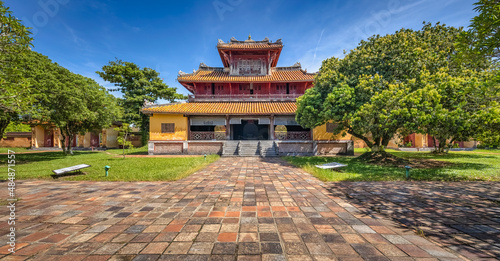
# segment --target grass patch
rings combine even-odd
[[[429,152],[406,152],[391,150],[387,151],[398,157],[410,160],[429,160],[444,161],[452,163],[452,165],[435,168],[413,168],[410,172],[412,180],[431,181],[500,181],[500,155],[462,152],[451,152],[445,155],[436,155]],[[307,171],[323,181],[389,181],[406,180],[404,167],[397,167],[381,166],[368,163],[355,157],[340,157],[283,157],[290,163]],[[337,162],[348,165],[338,171],[319,169],[314,166],[331,162]],[[356,149],[355,153],[360,153],[365,152],[365,149]]]
[[[125,149],[125,154],[128,155],[148,155],[148,148],[147,146],[143,146],[141,147],[135,147],[131,149]],[[110,153],[119,155],[123,155],[123,149],[107,149],[109,150],[105,150]]]
[[[16,179],[52,179],[51,175],[53,170],[80,164],[88,164],[92,166],[82,170],[86,175],[69,176],[58,179],[63,180],[82,180],[105,181],[167,181],[180,179],[185,177],[213,162],[220,157],[217,155],[208,155],[206,160],[202,157],[151,158],[121,158],[117,150],[103,151],[105,152],[79,151],[75,151],[73,155],[65,156],[61,151],[37,153],[21,154],[16,154]],[[6,167],[7,161],[7,156],[0,157],[0,165],[2,168]],[[111,166],[108,177],[105,177],[104,165]],[[142,149],[139,147],[136,153]]]
[[[9,149],[10,151],[19,152],[24,152],[28,151],[28,148],[8,148],[0,147],[0,153],[6,153],[4,154],[8,153]]]

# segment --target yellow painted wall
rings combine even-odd
[[[90,132],[86,132],[88,133],[85,133],[83,141],[83,147],[88,148],[90,147]]]
[[[336,140],[336,136],[335,136],[331,133],[326,132],[326,124],[313,128],[313,140],[318,140],[325,141],[332,140]],[[349,137],[348,139],[350,139],[350,134]]]
[[[35,126],[34,128],[33,126],[34,139],[33,141],[34,147],[38,148],[39,147],[43,147],[44,145],[44,134],[45,128],[44,130],[43,126]]]
[[[421,134],[417,133],[415,135],[415,144],[414,144],[416,148],[421,148],[426,147],[426,135]]]
[[[0,139],[0,147],[4,147],[11,148],[16,147],[29,148],[31,145],[30,140],[26,137],[15,137],[12,139],[7,138],[3,139]]]
[[[342,140],[352,140],[354,143],[354,147],[357,148],[362,148],[366,147],[366,145],[364,141],[355,137],[351,137],[353,136],[347,133],[344,137],[340,134],[336,135],[334,135],[331,133],[326,132],[326,124],[313,128],[313,140],[317,141],[321,141]]]
[[[346,134],[345,136],[340,135],[342,134],[334,135],[326,131],[326,124],[313,128],[313,140],[325,141],[336,140],[353,140],[357,138],[351,136],[350,134]]]
[[[53,134],[54,139],[53,143],[53,147],[56,147],[61,148],[61,144],[62,144],[60,140],[62,137],[61,137],[59,129],[57,128],[47,127],[49,126],[36,125],[38,126],[33,127],[32,130],[34,134],[33,146],[37,148],[40,147],[44,147],[45,130],[48,128],[52,130],[54,135]]]
[[[158,114],[153,114],[150,118],[150,140],[188,140],[188,119],[182,115]],[[161,133],[161,123],[175,123],[175,133]]]
[[[62,148],[62,140],[61,142],[62,136],[60,130],[57,128],[53,128],[54,134],[54,147]]]
[[[104,143],[107,148],[118,148],[118,144],[117,139],[118,135],[118,131],[114,130],[117,126],[113,126],[115,125],[103,130],[103,136],[102,134],[103,140],[103,145]]]

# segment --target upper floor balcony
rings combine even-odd
[[[267,102],[271,101],[284,102],[293,102],[303,94],[197,94],[195,95],[188,95],[188,102]]]

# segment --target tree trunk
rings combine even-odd
[[[67,152],[71,155],[73,155],[72,146],[73,137],[74,136],[70,135],[69,134],[68,139]]]
[[[450,152],[449,151],[452,147],[455,140],[455,138],[452,138],[446,147],[446,153]]]
[[[387,149],[388,144],[390,141],[392,137],[386,136],[387,137],[383,137],[382,140],[381,144],[385,152],[386,147]]]
[[[355,132],[350,128],[349,128],[347,132],[349,134],[364,141],[367,146],[371,148],[373,145],[373,143],[367,138],[362,135]]]
[[[126,135],[124,135],[123,138],[123,142],[122,146],[123,152],[123,159],[125,159],[125,147],[126,139]]]
[[[145,115],[141,115],[143,116],[141,124],[141,142],[143,146],[148,143],[149,137],[149,129],[150,121],[149,116]]]
[[[10,119],[1,119],[0,122],[0,140],[3,137],[5,129],[6,129],[10,122]]]
[[[66,139],[66,135],[61,131],[61,135],[62,137],[61,141],[62,143],[62,147],[61,145],[64,154],[66,155],[67,154],[66,143],[65,144]]]
[[[370,148],[372,152],[374,152],[378,153],[379,152],[383,152],[385,151],[384,147],[377,144],[376,146],[375,144],[371,147]]]
[[[446,139],[438,139],[439,143],[439,147],[438,145],[439,148],[438,153],[445,153],[445,149],[447,145]]]

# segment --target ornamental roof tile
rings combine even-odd
[[[297,107],[295,102],[228,102],[222,103],[212,102],[208,103],[196,102],[188,103],[170,104],[143,108],[141,112],[148,113],[184,114],[187,115],[227,115],[225,114],[234,115],[271,115],[269,114],[286,115],[295,114]]]
[[[252,83],[261,82],[313,82],[315,74],[309,73],[302,70],[278,70],[274,71],[271,75],[260,75],[238,76],[233,76],[229,75],[229,73],[222,70],[198,70],[191,74],[180,74],[177,79],[180,82],[226,82],[254,82]]]
[[[247,40],[243,41],[239,41],[234,38],[230,38],[232,39],[228,42],[225,42],[219,39],[217,46],[218,49],[223,49],[227,50],[232,49],[281,49],[283,46],[281,39],[279,39],[275,42],[271,42],[267,37],[264,40],[260,41],[256,41],[251,39],[251,35]]]
[[[280,49],[284,46],[281,44],[259,43],[243,43],[233,44],[229,43],[231,44],[220,44],[216,46],[220,49]]]

